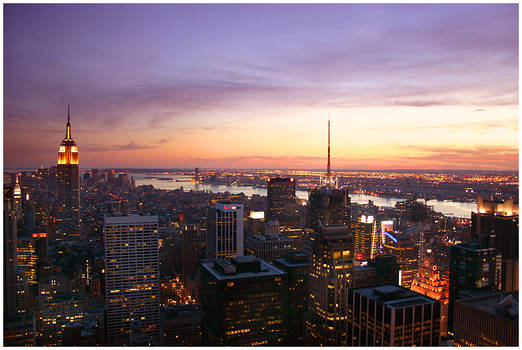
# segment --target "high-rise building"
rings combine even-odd
[[[219,260],[202,264],[202,279],[201,298],[203,314],[203,322],[212,344],[232,346],[275,345],[286,345],[288,334],[287,316],[288,300],[288,284],[286,272],[263,261],[250,256],[233,257],[229,260]]]
[[[26,237],[18,240],[17,245],[17,261],[18,267],[24,271],[25,278],[30,285],[38,284],[37,272],[38,264],[38,258],[36,248],[36,241],[31,237]]]
[[[449,291],[449,278],[448,271],[443,271],[436,263],[434,258],[430,255],[424,257],[424,260],[416,275],[410,288],[411,290],[441,302],[441,323],[440,328],[441,336],[445,337],[447,335],[448,317]]]
[[[354,241],[354,259],[367,261],[374,258],[377,254],[380,247],[380,236],[377,231],[377,222],[375,221],[373,216],[362,215],[358,221],[353,221],[351,224],[351,228]]]
[[[296,193],[296,182],[294,178],[284,178],[276,177],[276,178],[267,178],[267,220],[278,220],[282,227],[301,228],[301,220],[298,209]]]
[[[4,239],[3,245],[4,267],[3,273],[4,283],[4,314],[7,316],[12,316],[16,315],[16,303],[17,289],[16,291],[17,279],[17,220],[16,211],[14,207],[13,188],[11,187],[4,187],[3,219]]]
[[[393,235],[385,231],[385,240],[383,246],[383,250],[385,254],[393,255],[395,256],[400,267],[399,276],[399,284],[405,288],[409,288],[418,270],[418,250],[415,245],[415,242],[408,235],[402,234],[397,234]]]
[[[284,257],[287,254],[293,251],[294,247],[293,241],[283,236],[283,235],[270,234],[268,235],[259,235],[249,236],[246,249],[249,254],[266,261],[272,263],[275,259]]]
[[[208,213],[207,246],[210,261],[217,259],[229,259],[233,257],[244,255],[244,231],[243,204],[235,204],[228,202],[217,202],[214,208],[210,208]]]
[[[393,234],[394,230],[394,222],[391,220],[384,220],[380,222],[381,230],[381,237],[380,241],[381,245],[384,243],[385,239],[385,232],[387,232],[391,234]]]
[[[327,226],[321,225],[313,242],[313,248],[312,261],[310,269],[310,279],[309,310],[306,318],[306,337],[305,341],[307,345],[337,346],[346,345],[347,290],[349,288],[352,270],[353,250],[353,244],[347,225],[335,225]]]
[[[185,225],[183,232],[183,239],[182,262],[182,268],[183,280],[187,282],[188,278],[196,274],[198,265],[198,252],[199,248],[198,235],[198,227],[195,225]]]
[[[80,235],[80,217],[79,213],[80,203],[80,194],[79,187],[80,183],[79,170],[79,152],[76,144],[71,137],[71,133],[70,114],[68,109],[68,118],[66,126],[66,135],[60,146],[58,154],[57,176],[58,204],[57,227],[57,234],[56,239],[61,240],[77,239]]]
[[[327,170],[324,177],[321,177],[319,187],[311,190],[309,196],[308,226],[318,230],[320,224],[327,225],[343,225],[350,226],[350,198],[348,194],[348,189],[344,188],[338,189],[338,179],[332,175],[330,164],[330,121],[328,121],[328,153]]]
[[[146,338],[148,343],[159,344],[160,337],[159,290],[159,261],[158,238],[158,217],[153,215],[142,216],[138,215],[105,217],[104,224],[105,248],[106,304],[107,320],[106,324],[107,332],[107,340],[109,344],[131,344],[134,330],[138,329]]]
[[[454,320],[454,305],[457,300],[489,293],[497,289],[497,285],[499,265],[497,257],[497,251],[493,242],[489,241],[485,237],[480,241],[470,241],[453,246],[450,249],[449,299],[448,314],[448,332],[452,335]]]
[[[305,313],[308,309],[308,300],[310,263],[308,254],[296,251],[288,254],[283,258],[274,259],[274,265],[285,271],[288,275],[288,326],[289,332],[287,345],[291,346],[304,345],[304,319]]]
[[[350,289],[348,296],[348,315],[347,330],[348,346],[438,346],[440,342],[440,302],[399,286],[391,285],[383,285],[385,286]]]
[[[318,188],[310,190],[309,201],[309,226],[316,230],[321,222],[324,225],[350,225],[350,199],[348,189],[324,188]]]
[[[454,336],[453,341],[455,345],[462,346],[505,346],[518,347],[519,329],[519,321],[518,312],[519,308],[518,291],[495,293],[476,297],[458,300],[455,304],[455,319]]]
[[[519,243],[518,204],[512,198],[505,201],[495,200],[492,195],[490,201],[484,198],[479,196],[477,202],[477,208],[476,212],[472,212],[472,239],[479,239],[481,234],[495,233],[495,245],[501,255],[501,262],[502,268],[499,289],[507,291],[518,290],[518,249]]]

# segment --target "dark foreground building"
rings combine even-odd
[[[304,316],[308,308],[309,277],[310,271],[310,263],[308,254],[301,252],[292,252],[284,258],[276,259],[273,264],[288,273],[288,322],[289,326],[288,345],[293,346],[304,344]]]
[[[348,346],[438,346],[440,342],[440,302],[399,286],[391,285],[377,287],[350,289],[348,295],[348,313],[347,332]]]
[[[455,345],[466,346],[518,346],[518,332],[519,328],[518,315],[518,291],[512,292],[496,293],[478,297],[460,300],[455,303],[454,328],[454,341]]]
[[[211,345],[237,346],[272,345],[286,345],[288,333],[287,319],[288,297],[288,290],[287,273],[263,261],[250,256],[230,258],[230,262],[223,260],[202,264],[202,280],[201,297],[203,316],[203,324]]]

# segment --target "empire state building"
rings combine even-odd
[[[58,183],[58,206],[59,204],[57,219],[57,240],[74,240],[80,236],[80,229],[79,206],[80,202],[79,193],[79,152],[77,147],[71,136],[70,111],[68,106],[68,114],[65,139],[61,143],[58,154],[58,162],[57,167],[58,173],[57,177]]]

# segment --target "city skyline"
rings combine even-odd
[[[329,114],[332,121],[332,169],[449,169],[518,170],[518,4],[491,5],[190,5],[5,5],[5,25],[4,168],[24,168],[55,164],[57,138],[63,133],[67,102],[71,104],[71,125],[82,156],[81,167],[176,168],[263,168],[324,169],[326,165],[326,122]]]

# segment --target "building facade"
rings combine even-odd
[[[470,241],[450,247],[450,265],[449,288],[448,321],[448,330],[452,335],[454,322],[454,305],[457,300],[488,293],[497,290],[498,270],[499,270],[497,252],[494,243],[483,239],[482,241]]]
[[[249,254],[273,264],[274,259],[282,258],[286,255],[294,250],[294,241],[281,235],[275,234],[271,234],[269,235],[256,235],[248,237],[247,246],[247,251]]]
[[[310,268],[310,263],[308,254],[301,252],[290,252],[284,258],[274,259],[274,265],[284,271],[288,274],[288,322],[289,332],[287,345],[291,346],[304,345],[304,319],[305,313],[308,309],[309,278]]]
[[[151,215],[146,216],[134,215],[129,216],[105,217],[104,222],[105,250],[106,301],[107,319],[106,323],[107,331],[107,340],[109,344],[118,345],[129,344],[136,328],[145,335],[148,343],[159,344],[160,338],[159,287],[158,217]]]
[[[356,221],[352,221],[351,226],[354,242],[354,260],[360,260],[367,261],[374,258],[378,253],[380,246],[380,236],[377,231],[377,222],[375,221],[373,216],[367,216],[363,215]]]
[[[257,259],[251,256],[231,257],[230,261],[220,260],[202,264],[202,278],[201,299],[203,314],[203,322],[211,344],[225,346],[286,345],[288,336],[288,282],[286,272],[262,260]]]
[[[306,337],[305,341],[307,345],[336,346],[346,345],[347,291],[351,282],[351,276],[353,268],[353,242],[346,225],[334,225],[332,226],[321,226],[315,237],[310,271],[310,279],[309,308],[306,319]]]
[[[440,342],[440,302],[399,286],[390,285],[375,287],[350,289],[348,296],[349,309],[347,326],[348,346],[438,346]]]
[[[399,276],[399,284],[406,288],[410,287],[418,270],[418,250],[413,240],[408,235],[402,234],[391,234],[386,232],[385,237],[385,241],[383,245],[383,252],[386,254],[395,256],[400,267]]]
[[[301,227],[301,221],[298,210],[297,202],[297,198],[295,193],[296,189],[296,180],[293,178],[276,178],[267,178],[267,221],[272,220],[278,220],[281,226],[286,227]]]
[[[214,208],[209,209],[208,218],[207,241],[207,248],[210,262],[216,259],[223,259],[228,260],[233,257],[244,255],[244,231],[243,208],[243,204],[235,204],[228,202],[217,202]]]
[[[497,293],[460,300],[455,303],[455,313],[454,344],[460,346],[507,346],[518,347],[519,343],[518,296],[518,291]]]
[[[508,200],[504,201],[495,200],[493,197],[489,200],[479,196],[477,202],[477,208],[476,212],[472,212],[472,228],[471,233],[472,239],[478,240],[480,235],[494,233],[495,235],[495,246],[501,255],[501,280],[499,286],[500,289],[506,291],[518,290],[518,258],[519,234],[518,211],[518,204],[512,198]]]
[[[441,302],[441,323],[440,330],[442,338],[447,336],[449,297],[449,275],[447,269],[445,272],[441,270],[440,266],[437,265],[430,256],[426,256],[417,274],[414,279],[410,289],[420,294],[424,295]]]

